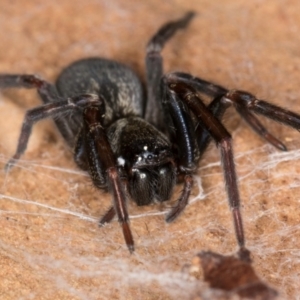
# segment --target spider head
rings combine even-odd
[[[112,126],[110,130],[114,134],[108,133],[111,145],[117,158],[117,163],[127,178],[129,192],[133,200],[139,205],[148,205],[156,200],[160,202],[168,200],[171,196],[176,180],[176,169],[171,145],[166,136],[150,124],[140,118],[134,117],[116,121],[119,123]]]

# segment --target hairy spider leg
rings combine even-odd
[[[165,128],[164,119],[160,95],[160,82],[163,75],[163,59],[161,55],[161,52],[166,42],[175,34],[181,29],[185,29],[189,24],[195,15],[195,12],[188,12],[184,17],[178,20],[169,22],[162,26],[153,36],[149,41],[146,50],[146,60],[145,58],[146,66],[147,92],[147,101],[145,113],[145,119],[160,130],[162,130]]]
[[[216,142],[220,149],[221,155],[221,159],[223,166],[225,183],[227,191],[229,203],[232,212],[236,237],[239,245],[242,250],[245,246],[245,242],[243,225],[240,210],[240,199],[233,155],[232,140],[231,136],[222,124],[205,105],[198,96],[195,89],[191,86],[177,79],[172,75],[164,77],[168,84],[169,93],[178,96],[190,109],[195,115],[201,124]]]
[[[126,196],[119,174],[114,154],[109,143],[104,129],[103,122],[105,112],[104,101],[96,104],[92,103],[84,108],[83,112],[85,145],[87,149],[89,165],[89,171],[93,182],[97,187],[102,188],[101,179],[99,175],[101,169],[106,170],[110,190],[112,190],[114,203],[113,207],[117,214],[119,223],[121,224],[125,241],[131,254],[134,250],[134,243],[129,223],[129,218],[126,203]]]
[[[250,110],[255,113],[260,114],[266,117],[274,120],[283,124],[291,127],[299,131],[300,129],[300,115],[279,106],[274,105],[262,100],[257,99],[255,96],[247,92],[243,91],[236,90],[232,90],[227,93],[224,97],[225,100],[229,100],[236,108],[238,112],[241,110],[247,111]],[[284,145],[284,149],[278,148],[282,150],[286,150],[286,147]]]
[[[225,111],[229,106],[233,105],[241,116],[255,132],[273,146],[282,151],[287,151],[286,146],[269,132],[261,123],[249,110],[253,110],[255,113],[259,113],[277,121],[285,124],[297,129],[297,123],[298,125],[300,116],[290,111],[257,99],[252,95],[246,92],[233,90],[232,92],[223,87],[196,77],[186,73],[176,72],[168,75],[169,77],[173,77],[191,86],[199,92],[214,98],[214,99],[208,106],[209,109],[214,112],[214,115],[221,119]],[[202,154],[211,139],[211,138],[208,132],[199,126],[200,134],[202,140],[199,144]],[[288,121],[289,119],[298,121]]]
[[[55,87],[51,84],[41,79],[34,75],[10,75],[4,74],[0,76],[0,89],[11,88],[25,88],[30,89],[35,88],[43,99],[47,99],[46,104],[39,106],[27,111],[23,122],[16,152],[6,165],[5,169],[8,171],[26,150],[28,142],[34,123],[40,120],[51,117],[54,118],[74,109],[91,102],[98,101],[98,98],[92,95],[83,95],[69,99],[62,99],[57,95]]]

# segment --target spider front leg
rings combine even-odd
[[[237,180],[233,156],[232,140],[231,136],[220,122],[208,108],[204,104],[198,96],[193,88],[185,83],[177,80],[172,76],[166,76],[164,80],[168,86],[166,90],[169,97],[169,103],[175,103],[180,100],[190,109],[197,118],[205,131],[207,131],[220,147],[221,154],[221,158],[223,165],[225,182],[230,206],[232,212],[236,237],[240,248],[243,249],[245,245],[244,233],[241,214],[240,211],[240,198],[238,189]]]
[[[124,187],[120,178],[114,154],[109,143],[104,129],[103,122],[105,111],[104,101],[99,101],[99,102],[86,105],[83,111],[83,115],[84,125],[82,130],[82,134],[85,151],[87,156],[88,168],[92,180],[96,187],[103,188],[103,185],[108,185],[109,190],[113,192],[113,207],[108,211],[107,218],[103,222],[110,221],[116,213],[120,224],[121,224],[125,241],[131,254],[134,250],[134,243],[129,223],[129,218],[126,205],[126,197]]]

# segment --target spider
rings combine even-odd
[[[164,75],[161,51],[166,42],[179,30],[186,28],[194,16],[195,12],[188,12],[182,18],[167,23],[161,27],[148,43],[146,57],[146,73],[147,95],[145,100],[142,82],[130,68],[115,61],[102,58],[89,58],[76,61],[63,70],[54,85],[34,75],[10,74],[0,74],[0,88],[36,88],[44,104],[27,111],[23,123],[16,152],[6,165],[6,170],[10,169],[25,151],[34,123],[45,118],[53,118],[61,134],[74,153],[74,160],[80,168],[88,172],[95,187],[108,190],[112,195],[113,204],[98,223],[103,226],[117,216],[122,229],[126,244],[130,252],[134,252],[134,242],[130,227],[126,204],[128,195],[138,205],[148,205],[154,202],[162,202],[170,199],[176,183],[183,182],[183,189],[175,205],[166,216],[166,222],[171,222],[177,218],[186,206],[193,186],[193,179],[199,160],[211,140],[215,141],[220,150],[227,193],[232,214],[236,238],[240,249],[246,249],[240,205],[240,199],[235,168],[231,136],[220,121],[226,109],[232,104],[237,111],[256,132],[274,146],[283,151],[287,150],[285,146],[264,128],[252,112],[260,114],[297,129],[300,129],[300,115],[258,99],[248,92],[228,89],[185,73],[177,72]],[[200,98],[204,93],[213,100],[206,106]]]

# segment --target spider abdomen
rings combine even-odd
[[[111,60],[100,58],[89,58],[76,61],[62,71],[56,82],[56,88],[59,96],[63,98],[84,94],[95,94],[105,101],[105,112],[104,125],[107,126],[118,119],[130,116],[138,116],[142,117],[144,112],[144,102],[142,85],[136,74],[128,67],[120,63]],[[62,134],[72,148],[78,134],[82,120],[82,115],[78,112],[73,114],[67,118],[63,116],[56,118],[56,123],[60,123],[58,127]],[[61,127],[62,120],[64,124]]]

